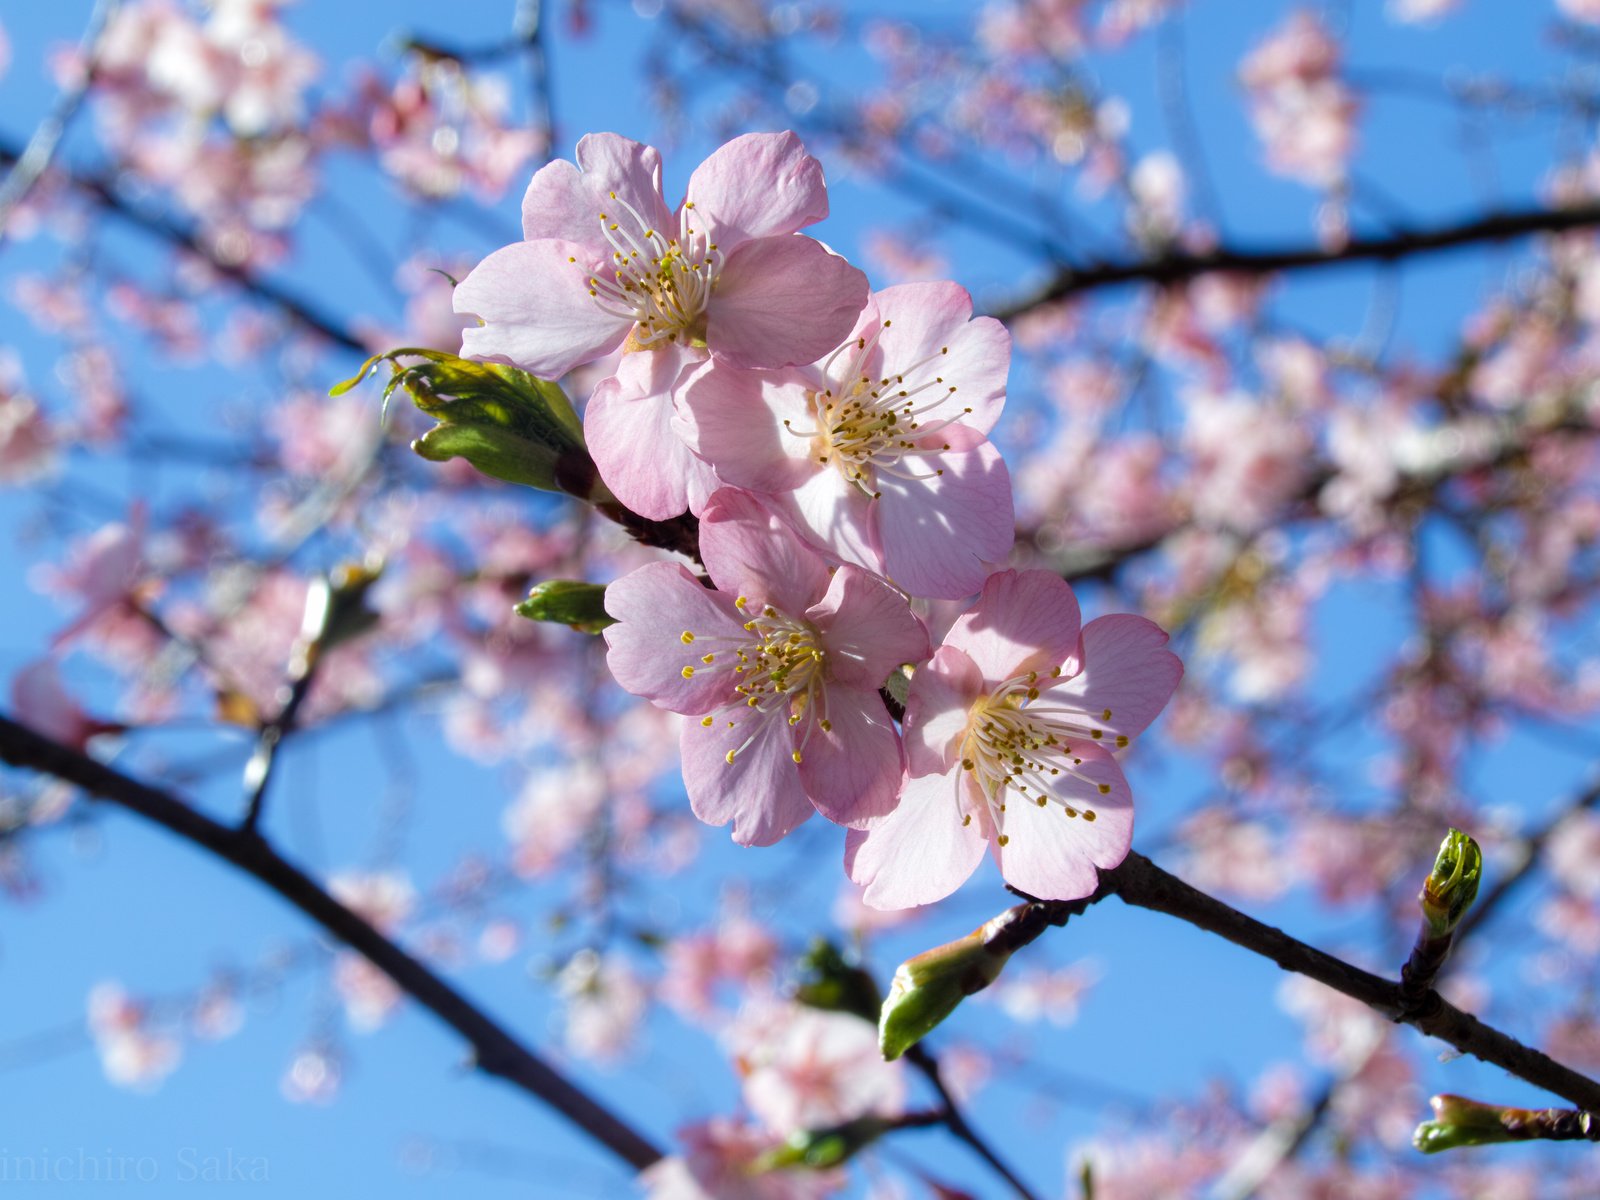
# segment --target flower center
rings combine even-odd
[[[1038,671],[1005,680],[972,706],[962,750],[962,768],[973,775],[986,801],[1000,847],[1011,840],[1005,830],[1008,793],[1043,808],[1055,802],[1068,817],[1093,822],[1097,815],[1093,808],[1070,802],[1058,792],[1064,776],[1092,783],[1101,795],[1109,794],[1111,785],[1095,782],[1078,770],[1084,758],[1073,752],[1074,743],[1085,741],[1103,742],[1107,734],[1102,724],[1111,720],[1112,712],[1106,709],[1097,719],[1094,715],[1041,698]],[[1128,744],[1128,738],[1119,735],[1113,740],[1119,748]],[[963,814],[963,824],[970,823],[971,814]],[[1059,666],[1051,671],[1051,677],[1060,676]]]
[[[800,764],[804,747],[814,730],[831,731],[832,725],[827,716],[826,677],[827,654],[814,627],[766,605],[742,626],[749,638],[726,635],[701,635],[685,629],[680,636],[681,644],[702,651],[681,669],[685,679],[710,671],[724,671],[731,679],[734,696],[729,703],[737,710],[740,700],[756,719],[756,727],[743,744],[725,755],[729,763],[752,742],[767,719],[781,714],[790,726],[806,726],[791,758]],[[702,718],[701,725],[710,728],[719,718],[734,726],[739,720],[726,709]],[[743,613],[750,602],[741,595],[734,603]]]
[[[649,225],[633,206],[612,192],[613,211],[599,213],[601,232],[613,251],[607,267],[588,278],[589,293],[599,308],[608,315],[633,321],[635,326],[628,345],[633,349],[652,349],[662,342],[705,343],[707,306],[725,260],[704,231],[693,229],[694,203],[685,203],[677,236],[669,238]]]
[[[869,338],[863,336],[837,349],[822,367],[823,387],[805,393],[816,428],[796,429],[788,419],[783,423],[788,433],[811,439],[811,454],[820,465],[832,466],[843,478],[875,499],[880,495],[877,483],[880,471],[904,479],[928,479],[943,475],[943,467],[917,473],[901,460],[949,451],[951,445],[938,436],[947,426],[973,410],[965,408],[956,413],[952,404],[943,417],[928,424],[924,417],[949,402],[958,387],[947,384],[935,367],[948,352],[948,346],[901,371],[875,379],[864,371],[866,359],[891,321],[886,320]],[[846,352],[850,353],[837,377],[831,372]]]

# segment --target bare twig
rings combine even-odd
[[[964,1115],[944,1081],[936,1057],[919,1043],[908,1050],[904,1056],[928,1081],[940,1098],[941,1121],[953,1135],[966,1144],[1000,1176],[1022,1200],[1037,1200],[1036,1195],[1028,1187],[967,1122]]]
[[[70,171],[65,174],[67,184],[119,219],[200,259],[251,296],[277,308],[303,328],[348,351],[365,356],[371,351],[337,318],[322,311],[280,285],[259,276],[242,264],[227,261],[206,245],[200,234],[125,191],[109,176],[88,172]],[[15,166],[25,152],[10,139],[0,134],[0,165]]]
[[[0,242],[4,241],[8,220],[49,167],[60,144],[92,85],[99,44],[107,24],[120,6],[120,0],[98,0],[79,45],[81,60],[79,77],[61,92],[51,110],[36,128],[23,151],[11,161],[11,168],[0,186]]]
[[[1256,276],[1294,270],[1317,269],[1366,262],[1394,262],[1446,250],[1549,233],[1557,233],[1600,226],[1600,204],[1587,204],[1563,208],[1539,208],[1490,215],[1461,222],[1350,240],[1336,251],[1309,245],[1251,248],[1223,246],[1201,253],[1173,253],[1150,259],[1095,263],[1061,269],[1047,284],[991,311],[1000,320],[1011,320],[1037,307],[1093,291],[1128,284],[1173,285],[1215,272]]]

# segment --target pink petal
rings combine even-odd
[[[724,591],[747,597],[752,607],[768,603],[791,617],[803,613],[827,592],[830,580],[827,565],[750,492],[725,487],[713,495],[702,516],[700,531],[700,554],[713,581]]]
[[[950,402],[929,414],[929,419],[956,416],[963,407],[973,411],[962,417],[963,423],[986,434],[993,426],[1003,408],[1010,357],[1010,335],[994,318],[971,319],[971,296],[957,284],[942,281],[902,284],[879,291],[873,297],[884,325],[879,341],[882,371],[907,375],[908,382],[924,383],[925,370],[911,376],[912,365],[926,362],[957,389]]]
[[[734,824],[733,840],[744,845],[768,845],[778,841],[814,812],[793,759],[794,741],[784,708],[765,715],[740,703],[708,714],[710,725],[704,724],[705,718],[686,721],[679,741],[684,780],[693,811],[700,820],[715,825]]]
[[[973,594],[982,587],[992,564],[1003,562],[1013,548],[1015,521],[1010,476],[996,448],[985,439],[969,450],[955,450],[925,458],[903,460],[911,471],[933,477],[910,480],[879,471],[875,485],[881,494],[875,507],[886,575],[914,596],[953,599]],[[955,443],[957,429],[945,431]]]
[[[775,498],[774,505],[805,538],[831,559],[855,564],[882,575],[882,559],[873,525],[873,502],[862,490],[849,482],[831,465],[810,474],[800,486]]]
[[[101,728],[81,707],[64,686],[55,659],[43,658],[29,663],[18,671],[11,682],[11,704],[16,716],[37,732],[74,749],[82,750],[89,738]]]
[[[1075,674],[1079,668],[1078,647],[1081,621],[1078,604],[1070,586],[1052,572],[1041,570],[1008,570],[990,576],[975,607],[956,620],[944,643],[961,649],[972,659],[986,680],[995,683],[1035,669],[1043,675],[1060,665],[1064,675]]]
[[[1073,900],[1092,894],[1098,882],[1097,868],[1108,869],[1121,863],[1130,848],[1133,828],[1133,804],[1130,790],[1116,760],[1096,747],[1084,744],[1074,748],[1084,761],[1073,769],[1083,777],[1063,774],[1052,779],[1052,787],[1079,815],[1068,817],[1062,804],[1050,799],[1041,807],[1030,797],[1008,790],[1002,828],[1008,843],[995,847],[995,856],[1006,882],[1039,899]]]
[[[895,807],[904,773],[904,759],[899,736],[881,699],[873,692],[854,692],[830,686],[827,711],[831,730],[813,729],[801,748],[800,778],[819,812],[835,823],[859,827],[889,814]]]
[[[866,888],[864,902],[876,909],[901,909],[931,903],[951,894],[970,876],[982,857],[986,841],[976,820],[964,826],[958,792],[960,771],[959,766],[947,773],[928,775],[906,781],[896,810],[865,832],[853,831],[847,836],[845,865],[851,879]]]
[[[929,662],[918,668],[912,676],[903,725],[903,736],[910,771],[915,775],[943,772],[954,762],[967,727],[971,706],[986,690],[984,680],[976,665],[960,650],[947,644],[941,647]]]
[[[560,241],[519,242],[496,251],[479,263],[453,291],[454,311],[479,317],[485,325],[463,330],[462,356],[509,363],[544,378],[559,378],[577,365],[595,360],[620,345],[633,325],[630,319],[613,317],[601,311],[588,291],[588,268],[582,264],[589,252],[577,244]],[[578,266],[568,259],[580,258]]]
[[[696,206],[690,222],[698,229],[698,218],[708,223],[711,240],[730,252],[737,243],[754,238],[789,234],[827,217],[829,207],[821,164],[808,154],[794,132],[754,133],[740,136],[720,147],[693,172],[685,198]]]
[[[691,715],[704,714],[729,701],[734,685],[727,672],[703,661],[703,656],[714,651],[720,637],[748,640],[740,618],[727,595],[707,589],[680,563],[658,562],[647,564],[608,585],[605,596],[606,611],[618,622],[604,630],[608,667],[622,688],[665,709]]]
[[[713,353],[735,367],[770,368],[813,362],[834,350],[847,335],[868,298],[868,284],[864,274],[808,237],[788,235],[755,239],[739,246],[728,256],[707,309],[708,325],[707,341]]]
[[[926,631],[911,610],[905,596],[883,580],[852,565],[844,565],[834,574],[825,596],[805,614],[820,632],[827,652],[829,678],[846,687],[875,693],[892,670],[903,664],[921,662],[931,654]]]
[[[1091,719],[1091,724],[1130,738],[1145,730],[1170,699],[1183,675],[1183,664],[1166,646],[1169,636],[1151,621],[1128,613],[1100,617],[1084,627],[1082,635],[1082,672],[1051,685],[1046,693],[1051,698],[1070,695]]]
[[[678,377],[695,362],[692,351],[672,346],[623,355],[617,375],[598,384],[584,412],[584,427],[589,449],[604,482],[628,509],[650,519],[666,519],[682,513],[689,506],[691,491],[707,495],[717,487],[714,472],[687,447],[674,431],[671,392]]]
[[[769,493],[787,491],[814,474],[815,464],[808,460],[811,439],[786,432],[783,422],[787,420],[792,428],[803,430],[813,425],[804,376],[794,369],[769,373],[737,369],[712,359],[689,375],[680,390],[677,409],[679,435],[706,460],[729,485]]]
[[[600,230],[600,213],[616,216],[612,194],[631,205],[649,227],[676,232],[676,227],[661,195],[661,159],[657,150],[609,132],[583,136],[577,147],[577,166],[560,160],[548,164],[535,173],[522,201],[523,236],[528,240],[551,238],[573,241],[583,245],[610,249]]]

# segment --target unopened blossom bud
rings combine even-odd
[[[379,616],[367,603],[367,595],[382,573],[382,560],[374,558],[362,563],[345,562],[325,576],[314,578],[308,589],[300,636],[302,643],[324,651],[370,631],[379,622]]]
[[[1452,933],[1476,897],[1482,873],[1482,853],[1473,838],[1452,828],[1442,843],[1432,871],[1424,883],[1419,899],[1424,920],[1434,937],[1443,937]]]
[[[616,621],[604,608],[605,586],[600,584],[567,580],[552,580],[539,583],[532,588],[527,598],[516,606],[516,613],[528,619],[563,623],[581,632],[596,634]]]
[[[419,409],[439,423],[411,444],[414,451],[432,462],[464,457],[484,475],[549,491],[562,491],[596,501],[612,499],[599,483],[583,441],[582,424],[560,386],[503,363],[476,362],[436,350],[405,348],[369,358],[356,376],[335,386],[329,393],[337,396],[358,384],[380,361],[389,360],[394,371],[383,392],[386,405],[396,388],[404,386]],[[403,357],[424,360],[404,367],[397,361]]]
[[[1571,1141],[1576,1140],[1600,1141],[1600,1117],[1591,1112],[1569,1109],[1528,1109],[1491,1105],[1444,1093],[1430,1099],[1435,1118],[1418,1126],[1413,1135],[1414,1146],[1424,1153],[1435,1153],[1461,1147],[1533,1140]]]
[[[753,1166],[758,1172],[792,1168],[823,1170],[840,1165],[891,1130],[905,1126],[906,1120],[869,1114],[838,1125],[822,1129],[796,1131],[781,1145],[762,1155]]]
[[[1017,908],[995,917],[965,937],[924,952],[902,963],[895,973],[879,1019],[880,1047],[886,1060],[896,1059],[940,1024],[967,997],[989,986],[999,975],[1015,946],[999,936],[1016,918]]]
[[[876,983],[865,970],[849,962],[832,942],[819,938],[813,942],[800,964],[804,974],[795,992],[795,999],[808,1007],[829,1011],[847,1012],[873,1022],[878,1019],[882,1002],[882,996]]]

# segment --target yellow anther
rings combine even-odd
[[[692,665],[683,667],[681,673],[682,677],[687,680],[693,678],[694,674],[694,668]]]
[[[692,631],[684,630],[680,636],[681,642],[686,645],[694,643],[695,637]]]
[[[792,759],[795,764],[800,764],[802,761],[802,756],[800,751],[796,750],[791,755]]]
[[[1129,745],[1129,738],[1125,735],[1119,735],[1116,739],[1116,745],[1120,748],[1124,748]]]
[[[998,836],[997,841],[999,846],[1004,847],[1008,845],[1010,840],[1007,835],[1002,834]]]
[[[713,653],[708,653],[702,657],[701,662],[708,665],[713,663],[715,657]]]
[[[703,727],[710,728],[714,723],[714,718],[710,715],[706,715],[700,722]]]
[[[1082,814],[1086,822],[1093,822],[1096,818],[1096,813],[1092,810],[1087,810]]]
[[[1102,783],[1098,785],[1099,792],[1103,795],[1108,795],[1111,791],[1111,785],[1104,783]]]
[[[725,756],[725,761],[729,766],[734,764],[736,751],[730,749]]]

